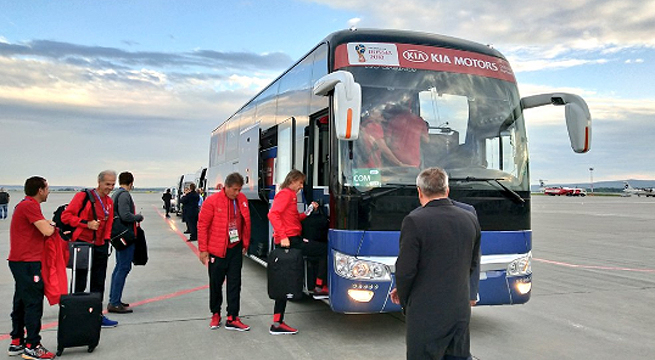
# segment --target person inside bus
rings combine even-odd
[[[385,121],[381,107],[375,107],[363,113],[360,129],[360,135],[361,155],[359,167],[370,168],[378,168],[383,167],[383,159],[392,166],[413,166],[404,163],[398,159],[388,146],[385,137],[385,133],[383,125]]]
[[[274,231],[274,239],[275,245],[287,248],[295,248],[303,250],[303,255],[317,257],[321,256],[326,257],[327,255],[325,246],[319,247],[314,247],[308,242],[304,242],[301,236],[302,228],[301,221],[305,219],[308,215],[305,213],[299,213],[297,206],[297,193],[302,190],[306,176],[301,171],[294,169],[287,174],[284,181],[280,186],[280,190],[275,195],[274,200],[268,215],[270,221]],[[275,299],[273,322],[269,331],[272,335],[285,334],[296,334],[298,330],[284,323],[284,315],[287,302],[287,298]],[[312,202],[313,209],[318,209],[318,203]],[[325,274],[318,277],[325,281],[326,279]]]
[[[396,157],[403,163],[413,167],[420,167],[421,163],[421,144],[429,141],[428,126],[426,122],[420,117],[412,113],[408,106],[397,104],[388,104],[384,109],[383,116],[388,119],[386,128],[385,137],[388,146]]]

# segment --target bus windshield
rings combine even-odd
[[[374,188],[402,184],[414,184],[420,169],[435,166],[443,167],[452,179],[488,179],[499,181],[512,190],[525,192],[528,188],[528,159],[526,134],[520,107],[520,100],[515,83],[478,75],[395,67],[362,66],[347,68],[362,87],[362,115],[358,140],[352,143],[340,141],[339,162],[343,185],[367,192]],[[495,185],[485,181],[464,181],[462,186],[469,188],[486,188]]]

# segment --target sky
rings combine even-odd
[[[210,132],[331,32],[351,27],[405,29],[448,35],[491,45],[506,56],[515,72],[521,96],[557,91],[576,93],[586,99],[592,115],[593,140],[589,154],[574,154],[570,147],[562,107],[541,107],[525,111],[530,151],[531,185],[542,179],[550,183],[585,183],[602,180],[655,179],[655,79],[655,1],[572,0],[544,6],[541,2],[457,0],[260,0],[256,1],[216,0],[171,1],[157,0],[66,0],[3,0],[0,4],[0,185],[21,185],[29,176],[41,175],[57,186],[95,186],[97,174],[104,169],[133,172],[136,187],[171,187],[179,176],[208,165]]]

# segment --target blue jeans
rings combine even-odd
[[[109,304],[116,306],[120,305],[123,291],[126,279],[131,269],[134,256],[135,245],[133,244],[126,249],[119,251],[115,251],[116,255],[116,264],[111,279],[111,284],[109,298]]]
[[[0,204],[0,219],[6,219],[8,215],[8,204]]]

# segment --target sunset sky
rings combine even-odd
[[[574,154],[569,145],[562,108],[549,107],[526,110],[530,152],[531,184],[547,178],[551,183],[582,182],[589,179],[589,167],[594,167],[594,180],[655,179],[655,156],[652,143],[655,136],[655,1],[631,1],[576,0],[551,4],[539,2],[511,1],[488,2],[472,1],[410,0],[220,1],[211,0],[177,1],[85,1],[5,0],[0,3],[0,185],[18,185],[31,175],[45,176],[52,185],[94,186],[97,173],[107,168],[135,173],[137,187],[172,186],[178,176],[208,165],[210,131],[331,32],[351,27],[405,29],[444,34],[492,45],[507,57],[516,74],[522,96],[551,91],[568,91],[586,98],[593,118],[593,142],[589,154]]]

